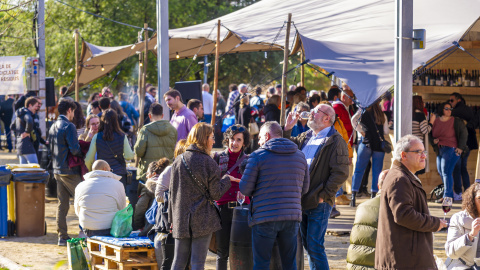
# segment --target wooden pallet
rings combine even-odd
[[[141,247],[122,247],[92,239],[87,239],[87,245],[91,258],[92,269],[112,270],[113,269],[123,270],[144,269],[148,269],[152,270],[157,269],[157,264],[153,248]]]

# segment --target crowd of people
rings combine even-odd
[[[477,239],[480,228],[479,213],[480,188],[478,184],[471,186],[466,167],[469,151],[478,148],[475,132],[480,120],[466,105],[460,93],[453,93],[448,101],[440,105],[436,114],[426,114],[421,96],[413,96],[412,135],[403,136],[394,146],[394,162],[389,171],[382,172],[385,154],[389,151],[382,142],[387,141],[392,123],[393,104],[391,95],[363,110],[355,104],[355,92],[346,85],[332,86],[327,92],[309,91],[301,86],[291,86],[286,96],[286,117],[284,127],[280,126],[281,84],[265,89],[244,84],[230,84],[228,97],[224,100],[219,91],[215,113],[209,85],[203,84],[202,100],[192,99],[185,101],[179,91],[172,89],[159,98],[154,86],[148,84],[144,104],[144,125],[139,128],[139,98],[137,92],[119,94],[116,101],[108,86],[90,96],[85,115],[81,104],[68,97],[60,98],[55,108],[58,116],[49,129],[47,139],[43,140],[40,132],[38,114],[43,102],[31,92],[16,101],[10,96],[3,102],[11,105],[12,114],[0,113],[13,120],[12,128],[16,139],[16,149],[20,163],[39,163],[39,144],[45,145],[51,151],[54,177],[57,182],[58,207],[57,212],[58,245],[65,245],[69,237],[66,218],[69,207],[69,198],[73,197],[81,231],[87,237],[109,235],[113,215],[127,205],[125,190],[132,180],[126,164],[136,159],[136,178],[140,181],[138,202],[135,208],[133,227],[154,240],[159,269],[203,269],[213,232],[217,253],[216,269],[227,269],[234,206],[238,206],[237,195],[244,196],[250,212],[248,222],[252,230],[252,247],[255,269],[268,269],[274,243],[278,242],[283,269],[296,269],[297,237],[301,237],[311,269],[329,269],[325,247],[325,235],[329,219],[341,216],[336,204],[355,206],[357,198],[367,195],[372,199],[358,206],[347,262],[349,268],[361,267],[378,269],[435,268],[432,233],[447,226],[446,222],[430,215],[424,190],[418,176],[426,171],[426,142],[430,141],[437,155],[437,168],[445,186],[444,196],[463,201],[463,211],[452,216],[446,247],[451,266],[471,265],[476,254]],[[224,151],[213,152],[217,129],[209,124],[213,115],[233,118],[234,124],[229,126],[221,134]],[[349,176],[349,166],[353,166],[351,198],[347,197],[342,187]],[[171,120],[164,120],[163,108],[158,99],[162,98],[172,113]],[[366,188],[370,169],[372,178],[370,190]],[[10,125],[4,121],[8,139]],[[14,149],[9,138],[8,150]],[[357,157],[352,165],[354,151]],[[65,95],[66,87],[59,92]]]

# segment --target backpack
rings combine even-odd
[[[444,184],[442,183],[434,188],[430,193],[430,200],[437,200],[441,198],[443,198],[444,192]]]

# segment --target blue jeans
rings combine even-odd
[[[471,151],[467,151],[463,153],[463,154],[459,159],[456,164],[454,168],[453,174],[454,182],[454,192],[458,194],[462,193],[462,184],[463,186],[463,191],[467,190],[470,186],[470,180],[467,168],[467,163],[470,152]]]
[[[378,178],[382,170],[385,153],[383,152],[372,151],[370,147],[362,143],[359,143],[357,153],[357,157],[354,174],[352,178],[352,191],[357,192],[359,191],[362,180],[364,173],[370,159],[372,157],[372,177],[371,192],[378,192]]]
[[[209,246],[211,238],[211,234],[205,236],[196,238],[187,238],[175,239],[175,250],[172,267],[171,269],[176,270],[184,270],[188,263],[188,259],[190,256],[191,266],[191,270],[203,270],[205,264]]]
[[[437,157],[437,169],[439,173],[442,178],[445,188],[444,197],[449,197],[453,198],[453,178],[452,174],[455,166],[460,157],[456,155],[455,150],[456,149],[452,147],[442,146],[439,149],[439,154]]]
[[[295,221],[276,221],[274,222],[265,222],[252,226],[252,245],[254,265],[253,269],[261,269],[270,270],[270,261],[272,254],[272,250],[274,246],[275,240],[277,240],[282,264],[282,269],[287,270],[297,270],[296,263],[297,238],[299,227],[299,222]]]
[[[28,164],[33,163],[38,164],[38,159],[37,154],[23,154],[25,155],[20,155],[18,156],[20,160],[20,164]]]
[[[328,224],[328,220],[332,210],[332,206],[327,203],[320,203],[315,209],[305,210],[302,215],[302,221],[300,225],[300,230],[302,238],[302,243],[308,254],[309,265],[311,270],[329,269],[328,260],[326,254],[324,245],[325,235]]]
[[[7,147],[10,152],[13,149],[11,137],[12,137],[11,134],[12,133],[10,127],[10,125],[5,124],[5,130],[7,143]]]

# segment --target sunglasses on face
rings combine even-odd
[[[236,126],[232,126],[230,127],[232,131],[236,131],[243,132],[246,130],[245,127],[241,126],[240,127]]]
[[[452,99],[449,99],[450,102],[454,102],[456,100]]]
[[[454,110],[452,108],[446,107],[445,106],[444,110],[450,111]]]

